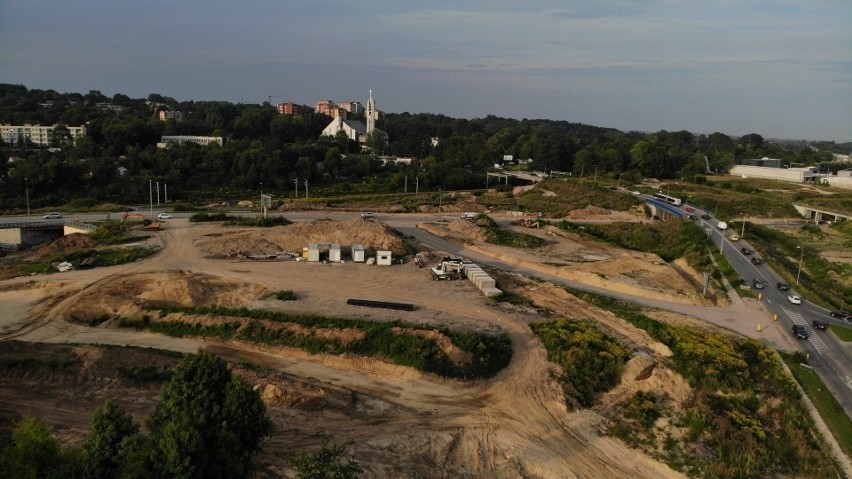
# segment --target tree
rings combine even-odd
[[[198,355],[186,359],[176,369],[161,393],[161,400],[148,422],[151,450],[149,466],[157,470],[159,476],[178,478],[247,478],[252,472],[252,460],[262,441],[272,430],[272,423],[267,416],[265,407],[257,392],[239,378],[233,377],[225,362],[214,355],[200,351]]]
[[[388,146],[388,137],[387,133],[379,129],[375,129],[366,135],[366,145],[371,148],[373,152],[380,154],[386,150]]]
[[[123,467],[123,462],[120,453],[123,444],[133,438],[138,437],[139,429],[129,414],[123,411],[112,401],[108,401],[95,412],[91,421],[92,431],[87,437],[83,444],[83,448],[85,460],[85,478],[90,479],[108,479],[118,476]]]
[[[73,476],[68,469],[72,461],[63,453],[60,443],[53,435],[45,420],[26,414],[16,425],[12,433],[12,443],[3,448],[0,452],[0,476],[9,479],[27,479],[56,478]]]
[[[296,470],[298,479],[359,479],[364,471],[356,461],[350,460],[344,463],[340,459],[351,441],[341,445],[333,444],[329,447],[328,438],[323,436],[321,449],[314,454],[304,451],[291,458],[290,462]]]

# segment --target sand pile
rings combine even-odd
[[[36,261],[44,259],[57,254],[63,254],[67,252],[74,251],[81,249],[97,247],[98,242],[88,234],[78,233],[72,233],[56,240],[50,244],[36,251],[30,258]]]

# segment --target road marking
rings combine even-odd
[[[797,312],[781,308],[793,322],[794,324],[803,326],[808,333],[808,339],[820,355],[824,349],[827,349],[827,346],[821,338],[817,335],[815,330],[811,327],[801,314]]]

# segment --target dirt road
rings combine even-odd
[[[315,411],[271,405],[269,410],[279,426],[262,459],[264,473],[273,476],[286,469],[280,457],[298,447],[318,444],[320,431],[339,441],[354,438],[354,454],[372,477],[400,477],[673,478],[682,476],[665,465],[625,446],[620,441],[597,435],[602,417],[591,411],[567,412],[559,387],[552,380],[544,348],[527,325],[537,316],[493,306],[469,282],[437,282],[429,280],[427,271],[408,264],[389,267],[295,262],[245,262],[205,259],[194,244],[197,240],[218,232],[219,227],[174,220],[150,242],[163,250],[148,260],[124,266],[88,270],[34,278],[19,278],[0,283],[1,332],[22,341],[125,344],[190,352],[201,346],[235,361],[244,360],[268,367],[304,382],[301,390],[293,386],[293,393],[306,394],[309,386],[329,396],[349,394],[349,402],[338,407],[334,401]],[[245,306],[384,320],[395,319],[479,330],[503,330],[512,338],[514,354],[511,365],[490,381],[466,382],[442,379],[372,359],[309,355],[288,349],[263,350],[244,344],[170,338],[105,327],[90,328],[65,321],[66,315],[82,303],[95,300],[100,289],[138,274],[150,279],[144,295],[170,289],[173,273],[214,277],[235,285],[256,285],[268,291],[293,290],[301,299],[285,303],[246,294]],[[414,303],[420,308],[413,313],[366,310],[345,304],[349,297]],[[127,291],[126,302],[131,302],[138,291]]]

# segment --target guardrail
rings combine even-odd
[[[80,222],[75,220],[67,220],[63,223],[67,226],[71,226],[80,229],[90,230],[93,231],[97,229],[97,226],[91,224],[85,223]]]

